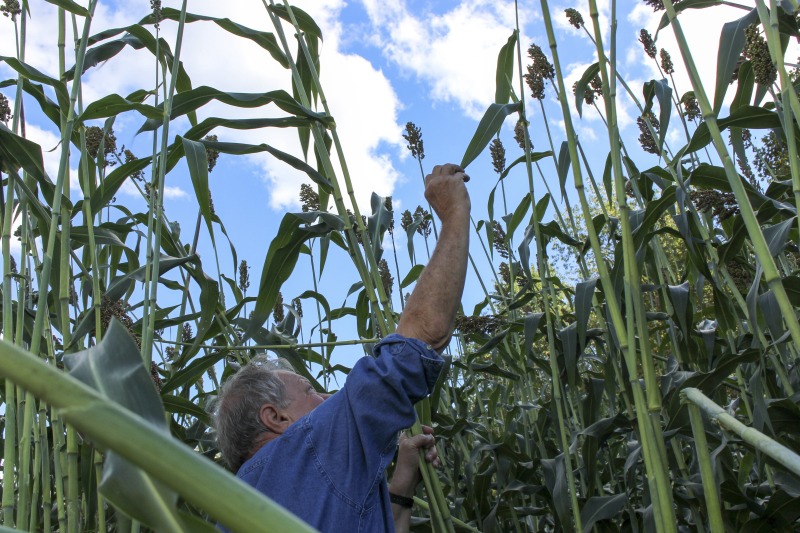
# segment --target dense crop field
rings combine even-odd
[[[420,423],[435,426],[443,469],[425,469],[412,527],[419,531],[527,532],[550,531],[800,531],[800,255],[797,213],[800,206],[800,71],[786,49],[800,40],[797,0],[741,5],[741,18],[723,25],[718,50],[690,50],[681,31],[681,13],[701,9],[713,17],[722,0],[647,1],[664,15],[660,27],[641,31],[642,52],[657,62],[663,76],[634,88],[617,71],[616,1],[611,0],[611,27],[602,27],[595,0],[558,14],[541,0],[543,43],[521,43],[515,27],[497,56],[495,96],[463,152],[463,167],[489,152],[496,175],[489,199],[473,198],[472,273],[483,291],[480,301],[464,302],[448,352],[448,370],[431,397],[417,406]],[[259,351],[285,358],[320,389],[334,389],[348,369],[333,348],[349,345],[360,351],[392,331],[437,234],[436,221],[423,209],[394,212],[391,199],[375,195],[368,210],[356,203],[345,155],[319,78],[321,31],[310,15],[284,2],[263,2],[270,31],[161,4],[136,23],[96,33],[91,24],[98,1],[47,0],[58,8],[58,72],[25,61],[26,22],[44,3],[3,0],[2,11],[14,22],[17,56],[0,58],[17,76],[1,81],[0,130],[2,245],[2,531],[214,531],[217,520],[238,533],[304,531],[308,528],[219,467],[208,410],[222,381]],[[211,202],[209,176],[220,154],[266,153],[307,176],[301,213],[285,213],[253,283]],[[181,60],[182,31],[187,24],[212,24],[261,48],[263,60],[281,64],[293,89],[244,94],[195,85]],[[150,54],[157,80],[133,93],[84,100],[81,81],[128,46]],[[582,78],[567,86],[553,23],[563,16],[597,47]],[[165,177],[180,165],[188,167],[197,207],[196,227],[179,232],[164,209]],[[306,154],[289,154],[270,145],[220,142],[225,129],[294,129]],[[26,138],[24,115],[37,113],[60,132],[58,174],[46,173],[42,147]],[[349,304],[337,307],[321,285],[325,263],[334,255],[344,260],[356,280]],[[605,122],[605,165],[587,158],[574,126],[591,107]],[[138,156],[116,145],[113,122],[122,115],[141,121],[140,136],[152,136],[152,153]],[[673,61],[656,38],[673,33],[692,88],[676,91]],[[620,135],[617,106],[624,100],[637,108],[638,140]],[[197,117],[211,101],[252,111],[251,118]],[[409,122],[404,137],[423,171],[424,132]],[[310,264],[306,290],[285,300],[280,288]],[[144,210],[114,198],[124,183],[133,183],[147,202]],[[551,131],[543,99],[558,99],[564,131]],[[693,58],[698,54],[718,54],[716,73],[701,78]],[[529,134],[547,130],[547,147],[533,149]],[[211,240],[214,253],[200,261],[198,237]],[[178,27],[175,43],[160,37],[164,23]],[[641,165],[643,150],[657,157],[658,166]],[[527,193],[506,195],[513,182]],[[394,243],[402,231],[409,248]]]

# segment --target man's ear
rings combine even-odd
[[[272,404],[263,404],[259,411],[259,417],[262,424],[271,431],[277,434],[283,434],[291,423],[291,420],[285,415],[284,410],[279,408]]]

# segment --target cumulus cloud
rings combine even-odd
[[[473,0],[461,2],[450,11],[438,14],[425,11],[412,13],[405,2],[394,0],[362,0],[372,23],[372,42],[380,45],[385,57],[430,87],[430,97],[436,101],[455,104],[464,112],[474,118],[479,118],[489,102],[493,101],[495,85],[495,70],[498,51],[506,42],[515,26],[513,2],[480,2]],[[531,17],[531,13],[521,8],[521,27]]]
[[[321,49],[322,81],[345,153],[347,164],[359,204],[368,208],[371,191],[389,194],[399,176],[389,156],[398,150],[401,128],[396,119],[400,101],[386,77],[362,57],[345,53],[341,49],[339,16],[346,3],[341,0],[301,0],[293,3],[308,12],[321,28],[325,39]],[[186,24],[181,59],[195,86],[208,85],[227,92],[264,92],[280,89],[291,91],[291,72],[281,67],[267,52],[251,41],[231,35],[210,22]],[[127,47],[116,57],[89,70],[84,78],[84,105],[113,92],[125,96],[135,90],[154,86],[156,64],[150,52]],[[270,156],[261,154],[247,157],[251,164],[246,169],[261,176],[265,184],[265,203],[276,209],[298,205],[297,192],[302,181],[309,181],[308,177]],[[56,6],[39,4],[29,26],[27,56],[29,62],[50,75],[57,76],[56,36],[52,30],[56,25]],[[263,5],[257,2],[235,0],[223,3],[203,3],[191,8],[201,14],[223,18],[263,31],[274,31]],[[297,157],[303,157],[296,131],[287,129],[248,131],[219,129],[214,132],[220,140],[256,144],[266,143]],[[100,3],[93,21],[92,33],[133,23],[150,12],[148,0],[137,0],[132,2]],[[272,106],[256,109],[240,109],[212,102],[198,112],[199,117],[254,118],[286,115]],[[118,140],[132,147],[138,140],[147,151],[147,141],[134,135],[143,120],[138,116],[122,115],[114,125]],[[166,20],[161,23],[161,37],[174,44],[177,23]],[[0,42],[0,54],[15,56],[10,39]],[[184,121],[171,124],[170,136],[179,135],[187,128]],[[291,47],[295,49],[293,29],[284,25]],[[7,66],[0,64],[0,74],[12,75]],[[178,2],[164,2],[164,6],[179,7]],[[184,196],[173,190],[174,197]]]

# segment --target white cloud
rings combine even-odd
[[[164,186],[164,199],[171,199],[188,198],[188,193],[179,187],[173,186]]]
[[[437,101],[454,103],[469,116],[479,119],[488,104],[493,101],[497,55],[515,27],[513,2],[498,2],[490,3],[467,0],[446,13],[410,12],[405,3],[394,0],[363,0],[373,26],[372,43],[381,46],[385,57],[429,85],[431,98]],[[524,26],[528,13],[522,8],[520,25]]]
[[[341,53],[339,43],[342,30],[337,19],[346,2],[339,0],[301,0],[293,4],[307,11],[321,28],[325,39],[321,49],[322,81],[345,153],[359,204],[367,209],[371,192],[390,194],[399,175],[389,156],[395,149],[401,128],[396,119],[400,102],[387,78],[362,57]],[[283,68],[263,49],[249,40],[233,36],[209,21],[186,24],[181,58],[194,86],[207,85],[229,92],[265,92],[278,89],[291,90],[291,72]],[[149,52],[126,47],[118,56],[91,69],[84,78],[84,105],[108,94],[116,93],[125,96],[139,88],[152,88],[155,77],[155,60]],[[252,171],[262,175],[267,188],[265,199],[275,209],[296,205],[300,181],[308,181],[307,176],[264,154],[249,157]],[[36,7],[28,32],[27,60],[51,76],[57,76],[57,70],[55,6],[39,3]],[[255,29],[274,31],[262,3],[236,0],[223,3],[204,3],[191,9],[201,14],[227,18]],[[266,143],[298,157],[302,157],[296,129],[274,129],[257,131],[215,130],[220,140],[257,144]],[[147,0],[100,4],[93,22],[92,33],[136,22],[151,10]],[[200,119],[210,116],[249,118],[287,115],[271,105],[256,109],[240,109],[213,102],[199,111]],[[135,142],[134,133],[143,122],[140,116],[123,115],[115,123],[116,136],[130,146]],[[162,21],[161,35],[168,43],[174,43],[177,24],[173,21]],[[0,54],[15,55],[12,39],[0,41]],[[296,47],[292,27],[284,26],[293,54]],[[186,130],[180,123],[172,123],[170,137]],[[0,74],[12,75],[7,66],[0,64]]]

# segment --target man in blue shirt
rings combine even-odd
[[[359,359],[338,394],[319,394],[307,380],[275,362],[247,365],[223,385],[215,415],[219,447],[226,462],[239,477],[322,532],[338,533],[370,533],[408,531],[411,517],[410,502],[419,481],[417,450],[426,449],[426,460],[438,462],[431,430],[426,427],[425,434],[402,439],[395,472],[389,487],[384,474],[395,453],[398,432],[415,422],[414,404],[430,394],[444,363],[438,354],[448,345],[464,286],[469,238],[470,199],[464,183],[470,179],[458,165],[448,164],[434,167],[426,179],[425,196],[442,222],[437,246],[408,301],[395,333],[377,343],[373,356]]]

